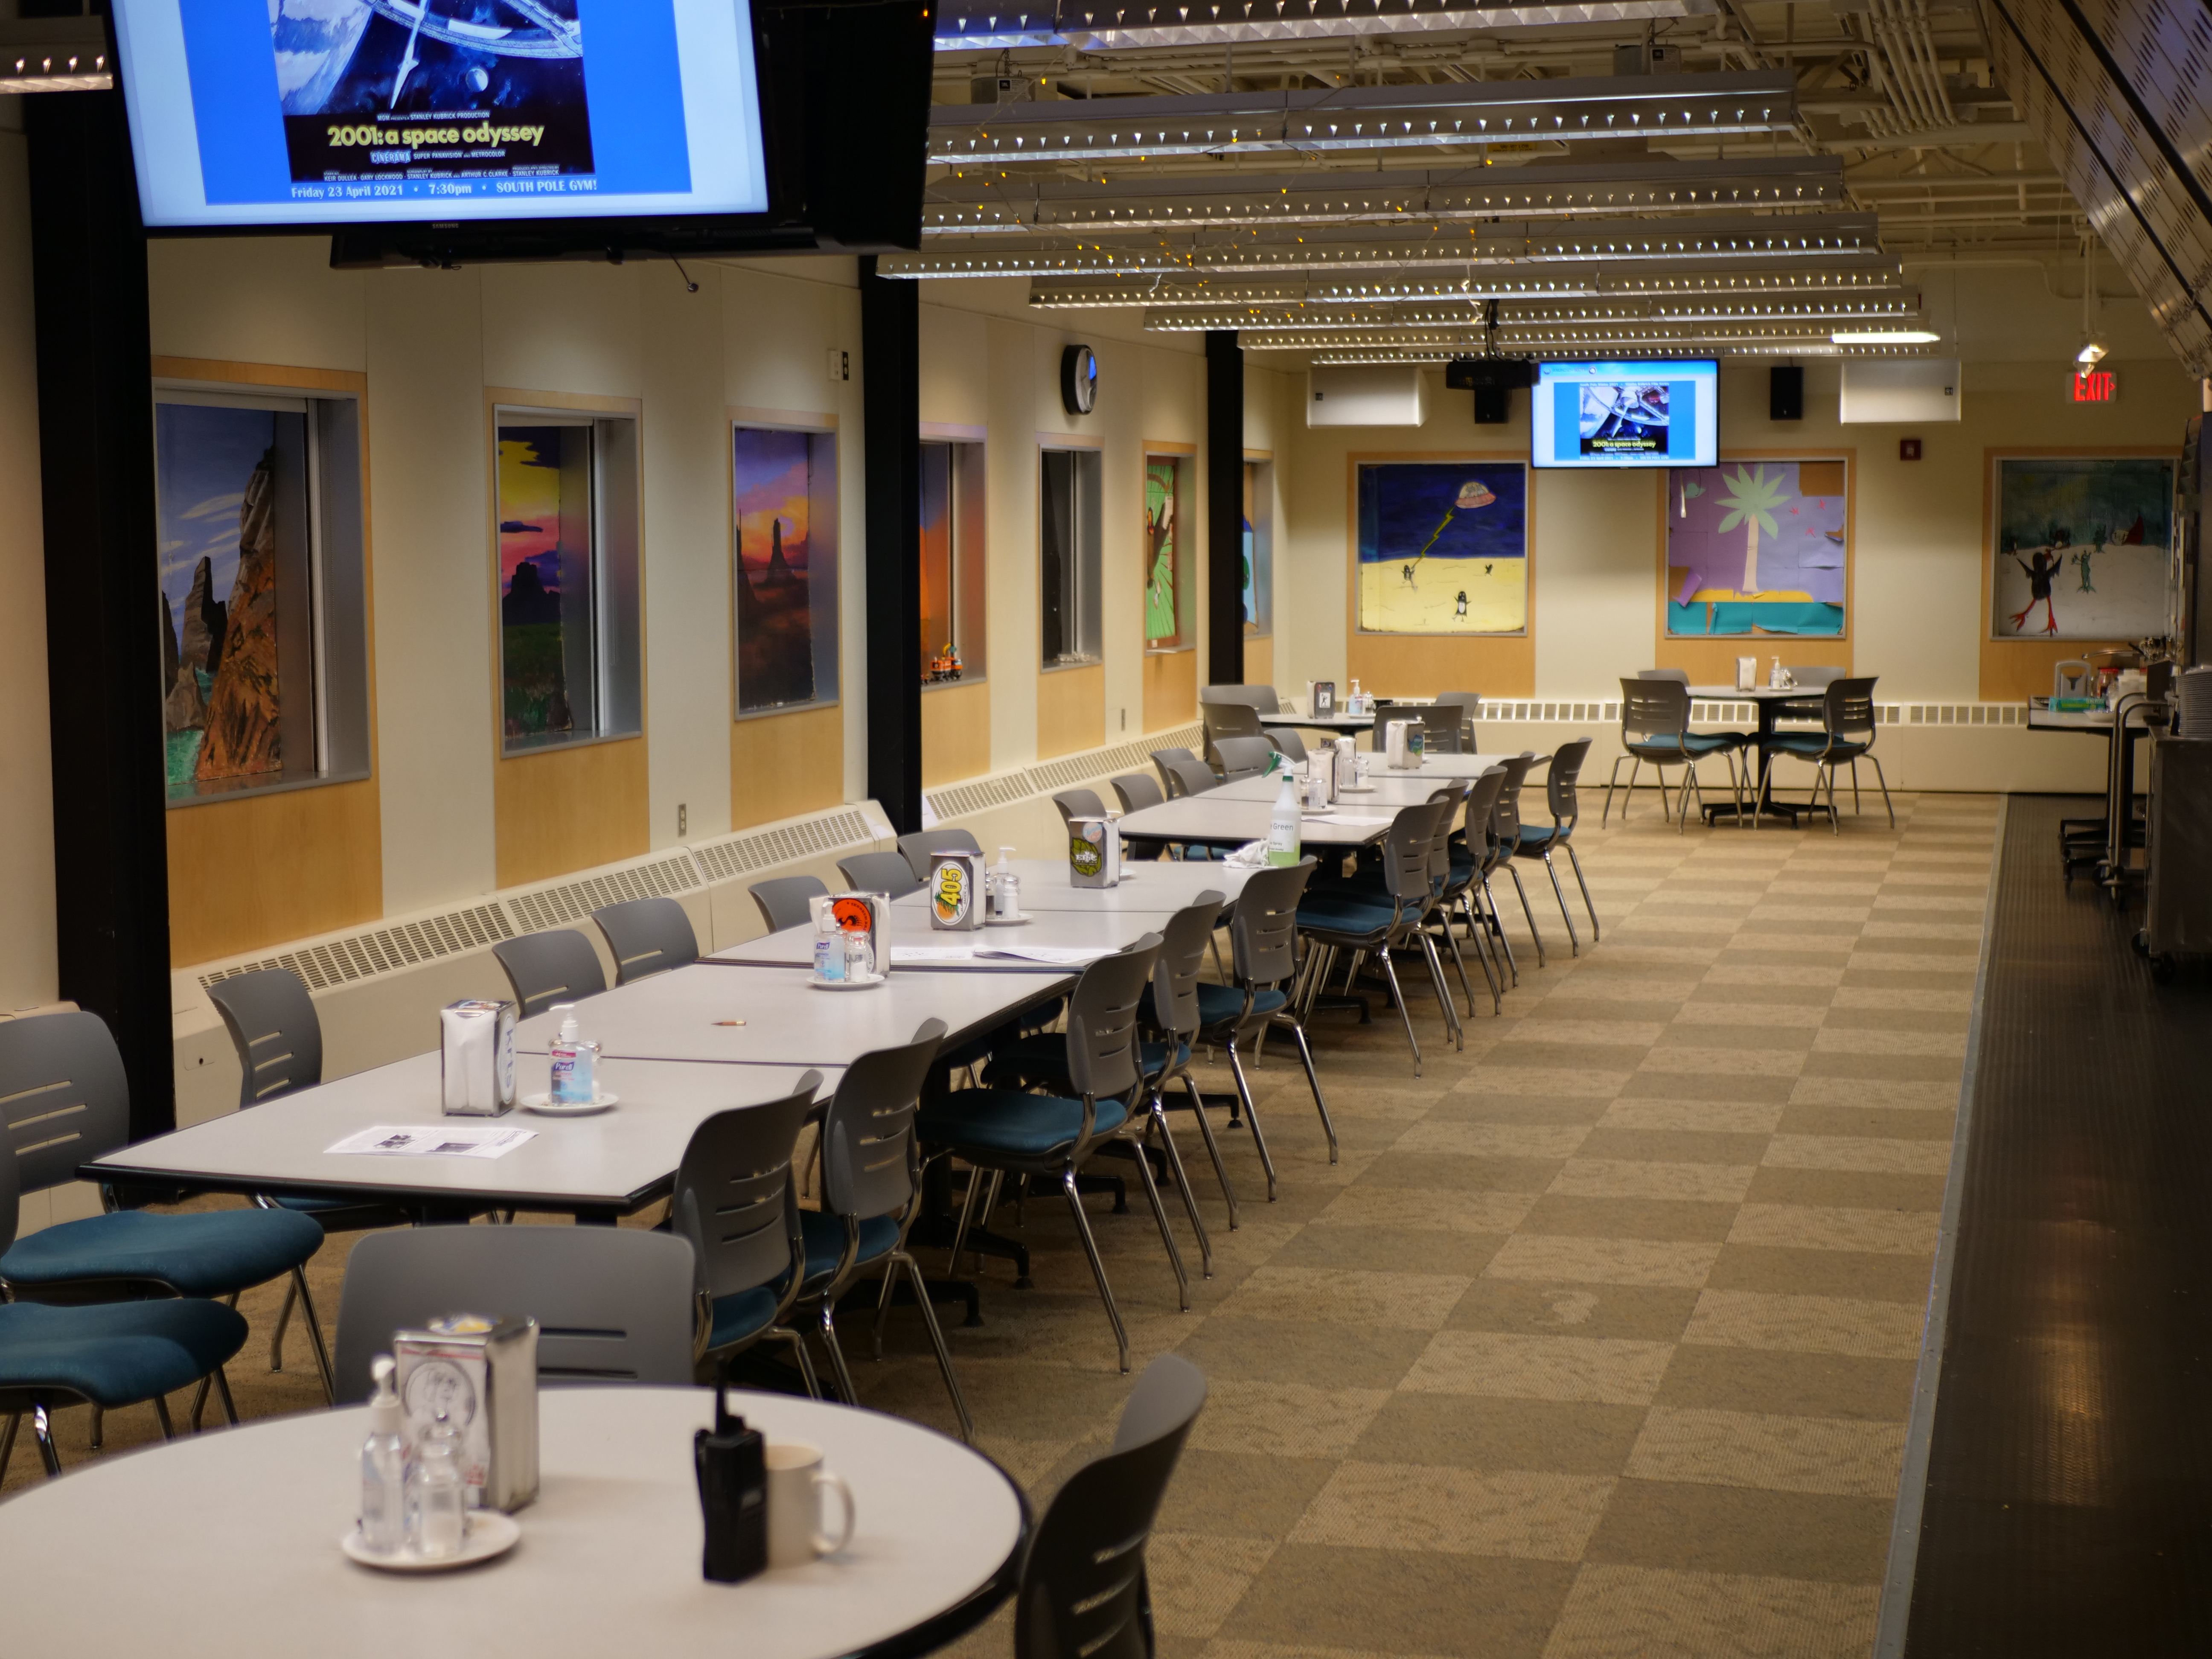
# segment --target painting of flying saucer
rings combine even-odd
[[[1528,620],[1527,469],[1518,462],[1417,462],[1362,464],[1357,468],[1355,561],[1358,578],[1358,627],[1363,632],[1437,635],[1493,635],[1526,633]]]
[[[277,80],[294,182],[332,183],[376,179],[562,178],[594,173],[578,0],[273,0],[270,9]]]
[[[1728,461],[1715,468],[1671,469],[1666,476],[1666,631],[1668,637],[1778,635],[1841,637],[1845,632],[1850,533],[1846,461],[1841,459]]]

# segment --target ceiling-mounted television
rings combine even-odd
[[[1545,362],[1540,365],[1531,398],[1532,465],[1540,468],[1701,467],[1718,464],[1717,362],[1711,359]]]
[[[338,264],[829,249],[869,251],[918,246],[931,56],[929,0],[114,0],[118,68],[128,107],[143,222],[155,234],[330,234]]]

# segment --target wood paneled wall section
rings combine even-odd
[[[1036,757],[1040,760],[1101,745],[1104,742],[1103,665],[1094,665],[1038,674]]]
[[[166,815],[172,966],[185,967],[376,920],[383,914],[380,812],[376,782],[372,779],[216,801],[172,810]]]
[[[1347,675],[1360,681],[1362,690],[1386,696],[1425,697],[1443,690],[1473,690],[1486,697],[1528,696],[1534,692],[1535,652],[1532,635],[1461,637],[1352,633],[1347,652]],[[1349,684],[1339,684],[1340,698],[1349,692]]]
[[[494,770],[497,883],[501,888],[552,878],[589,866],[638,856],[649,850],[647,741],[641,736],[501,757]]]
[[[343,392],[361,399],[363,591],[370,610],[366,622],[371,776],[365,780],[209,802],[169,811],[166,818],[172,964],[181,968],[375,920],[383,915],[382,861],[375,711],[374,570],[366,375],[358,372],[155,356],[149,367],[155,378],[281,389]]]
[[[844,801],[842,709],[834,705],[732,722],[731,745],[731,825],[736,830],[839,805]]]
[[[923,782],[926,788],[981,775],[991,770],[990,709],[988,684],[979,682],[926,690],[921,692]]]
[[[1247,635],[1243,642],[1244,682],[1252,684],[1273,684],[1273,639],[1271,635]],[[1303,685],[1297,688],[1277,688],[1280,690],[1295,690],[1297,695],[1303,696]]]
[[[1184,724],[1196,718],[1198,652],[1193,648],[1170,653],[1149,653],[1143,658],[1143,731],[1151,732]]]
[[[1852,637],[1856,623],[1856,493],[1858,474],[1858,449],[1854,446],[1838,446],[1808,452],[1783,450],[1723,450],[1722,464],[1764,460],[1841,463],[1845,504],[1845,631],[1842,636],[1814,636],[1759,633],[1745,635],[1669,638],[1667,633],[1668,590],[1666,473],[1656,477],[1655,647],[1651,664],[1628,664],[1595,689],[1613,690],[1614,681],[1644,666],[1676,667],[1687,672],[1692,685],[1735,685],[1737,657],[1756,656],[1758,684],[1765,684],[1775,657],[1788,665],[1834,666],[1850,672],[1854,665]]]
[[[1983,455],[1980,608],[1977,621],[1979,635],[1978,695],[1984,702],[2017,702],[2052,694],[2054,669],[2058,661],[2080,659],[2094,650],[2130,647],[2130,641],[1999,639],[1990,637],[1995,529],[1995,462],[2001,458],[2078,455],[2176,457],[2179,452],[2168,447],[2111,446],[2087,452],[2078,447],[1989,447]]]

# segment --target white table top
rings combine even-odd
[[[983,956],[967,962],[901,962],[896,953],[905,949],[991,951],[1007,946],[1117,951],[1147,933],[1164,930],[1174,912],[1121,908],[1110,911],[1033,910],[1029,922],[963,931],[936,930],[930,924],[927,911],[902,901],[888,907],[884,937],[894,953],[890,964],[893,973],[961,972],[1067,973],[1070,968],[1012,957]],[[789,928],[716,953],[714,960],[789,969],[811,967],[816,936],[811,926]]]
[[[1073,884],[1066,861],[1049,860],[1013,860],[1008,865],[1020,879],[1022,903],[1025,911],[1104,912],[1130,910],[1171,913],[1193,902],[1200,891],[1217,891],[1233,902],[1252,872],[1201,860],[1124,860],[1121,883],[1112,889],[1079,888]]]
[[[2110,734],[2113,726],[2113,716],[2111,709],[2081,711],[2057,711],[2031,706],[2028,711],[2027,724],[2031,728],[2067,731],[2092,731]]]
[[[1395,772],[1378,765],[1370,770],[1368,783],[1370,793],[1341,795],[1330,811],[1362,815],[1395,811],[1406,805],[1424,803],[1436,789],[1445,785],[1467,781],[1455,773],[1440,768]],[[1279,780],[1248,779],[1220,786],[1206,798],[1273,801],[1280,787]],[[1487,765],[1497,765],[1496,757],[1484,757]]]
[[[1825,687],[1806,687],[1775,688],[1764,685],[1741,690],[1731,685],[1692,685],[1687,688],[1692,698],[1701,701],[1745,701],[1763,702],[1792,700],[1820,701],[1825,695]]]
[[[1231,798],[1219,788],[1197,795],[1182,797],[1122,816],[1122,833],[1180,842],[1202,842],[1231,846],[1264,838],[1268,832],[1272,803],[1280,788],[1279,779],[1264,799]],[[1383,821],[1370,824],[1330,823],[1311,815],[1302,818],[1301,841],[1309,845],[1347,848],[1379,840],[1388,830],[1389,808],[1364,809],[1356,803],[1373,798],[1355,798],[1328,810],[1331,816],[1371,817]]]
[[[141,1176],[179,1176],[202,1189],[423,1198],[535,1209],[631,1211],[664,1194],[696,1125],[719,1110],[785,1097],[806,1067],[797,1066],[723,1066],[614,1059],[601,1066],[601,1087],[621,1099],[610,1111],[580,1118],[542,1117],[520,1109],[498,1118],[444,1117],[441,1103],[441,1056],[433,1051],[119,1149],[87,1168]],[[379,1125],[494,1126],[535,1131],[535,1138],[498,1159],[436,1156],[404,1158],[330,1154],[326,1149],[352,1133]],[[520,1093],[546,1091],[550,1063],[543,1054],[522,1054],[516,1060]],[[834,1087],[843,1068],[823,1066],[823,1092]]]
[[[66,1659],[142,1651],[173,1659],[252,1659],[308,1651],[333,1659],[489,1659],[489,1656],[641,1654],[811,1659],[867,1655],[933,1625],[917,1651],[947,1642],[981,1619],[1010,1593],[1027,1523],[1024,1498],[997,1466],[954,1441],[899,1418],[775,1395],[732,1395],[732,1406],[773,1438],[812,1442],[854,1492],[858,1522],[853,1542],[832,1557],[732,1585],[705,1582],[691,1433],[712,1420],[712,1395],[702,1389],[553,1389],[540,1394],[541,1498],[517,1514],[522,1540],[504,1558],[459,1572],[395,1576],[350,1563],[337,1547],[357,1516],[365,1409],[302,1413],[107,1457],[0,1504],[0,1591],[9,1659]]]
[[[948,1044],[990,1029],[1021,1008],[1066,988],[1075,973],[896,975],[884,986],[848,993],[814,989],[810,976],[782,969],[702,963],[611,989],[576,1006],[581,1036],[600,1043],[604,1057],[792,1066],[844,1066],[865,1053],[910,1042],[918,1026],[933,1017],[945,1021]],[[517,1029],[517,1051],[544,1054],[558,1030],[557,1022],[550,1012],[522,1022]]]

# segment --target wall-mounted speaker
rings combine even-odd
[[[1804,369],[1798,366],[1774,366],[1770,370],[1770,420],[1777,422],[1802,420],[1803,416]]]
[[[1506,424],[1510,419],[1511,393],[1504,386],[1476,386],[1473,391],[1474,419],[1476,424]]]

